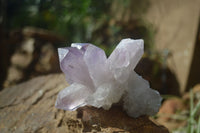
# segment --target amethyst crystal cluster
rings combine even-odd
[[[93,106],[99,108],[109,109],[113,104],[123,100],[123,109],[127,112],[129,116],[136,117],[143,115],[153,115],[158,112],[161,102],[162,98],[158,92],[150,88],[148,81],[145,80],[134,71],[134,69],[142,56],[144,47],[143,40],[123,39],[117,46],[110,56],[107,59],[105,52],[101,49],[91,44],[85,43],[72,43],[71,47],[61,48],[58,49],[61,70],[65,73],[67,82],[71,85],[59,92],[56,103],[56,107],[60,109],[69,110],[74,110],[80,107],[87,105]]]

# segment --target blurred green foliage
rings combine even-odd
[[[143,0],[138,2],[137,0],[118,0],[114,1],[108,0],[103,0],[99,1],[95,0],[61,0],[63,1],[55,0],[3,0],[6,6],[4,16],[6,22],[4,22],[6,29],[10,30],[18,28],[22,28],[25,26],[32,26],[47,29],[52,31],[59,35],[61,35],[66,38],[66,43],[69,44],[73,42],[90,42],[94,44],[98,45],[104,49],[108,55],[117,44],[121,39],[130,37],[136,39],[143,38],[145,42],[145,50],[149,53],[153,52],[154,35],[154,31],[151,25],[140,16],[147,11],[148,5],[148,0]],[[116,16],[122,12],[127,13],[123,10],[127,10],[131,10],[130,15],[135,15],[131,18],[135,18],[134,19],[125,23],[116,21]],[[117,5],[116,11],[112,12],[113,5]],[[123,22],[123,18],[121,18],[121,19]]]
[[[174,133],[200,133],[200,117],[199,113],[200,107],[200,102],[199,93],[194,93],[191,88],[190,95],[190,101],[189,106],[190,104],[190,109],[188,113],[184,115],[179,112],[181,114],[177,114],[175,118],[174,116],[174,119],[182,121],[187,121],[186,125],[185,126],[181,126],[177,129],[175,129],[175,130],[171,132]],[[195,100],[197,100],[195,105],[194,99]]]
[[[91,31],[94,26],[104,13],[105,15],[110,3],[111,2],[104,0],[100,1],[84,0],[61,0],[63,1],[55,0],[8,0],[6,4],[7,4],[7,10],[6,14],[7,18],[6,26],[8,29],[19,28],[26,26],[33,26],[48,29],[67,37],[66,40],[69,42],[76,41],[74,42],[86,41],[91,39]]]

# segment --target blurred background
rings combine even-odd
[[[145,47],[145,53],[135,70],[146,79],[150,81],[151,87],[157,90],[164,95],[171,95],[179,97],[186,95],[189,90],[200,83],[200,0],[114,0],[103,0],[99,1],[89,0],[24,0],[1,0],[0,9],[0,68],[1,72],[0,77],[0,89],[7,88],[25,81],[37,76],[52,73],[60,73],[57,51],[58,47],[70,46],[71,42],[88,42],[97,45],[106,51],[108,57],[120,40],[125,38],[144,39]],[[177,111],[173,102],[173,114]],[[169,119],[165,119],[162,121],[169,121]],[[199,86],[197,90],[200,91]]]

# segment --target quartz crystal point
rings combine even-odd
[[[143,40],[123,39],[117,46],[108,59],[103,50],[91,44],[85,43],[72,43],[71,47],[61,48],[58,49],[59,58],[61,70],[65,73],[67,82],[71,85],[59,92],[55,106],[60,109],[69,110],[73,110],[78,108],[82,106],[89,105],[99,108],[109,109],[113,104],[123,100],[123,107],[129,116],[136,117],[143,115],[153,115],[158,112],[162,99],[160,95],[156,90],[152,90],[149,85],[148,81],[145,80],[134,71],[134,69],[138,62],[142,58],[144,48],[143,44]]]

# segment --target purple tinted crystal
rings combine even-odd
[[[107,62],[107,58],[105,52],[101,49],[93,45],[88,45],[88,46],[85,52],[84,56],[84,60],[87,65],[90,75],[94,83],[96,88],[102,84],[108,81],[109,80],[111,75],[109,75],[108,67]],[[104,76],[107,75],[106,77]]]
[[[123,107],[131,117],[137,117],[141,115],[151,115],[155,114],[158,110],[162,99],[160,95],[157,91],[151,89],[148,82],[139,76],[135,73],[134,69],[143,54],[143,40],[123,39],[112,53],[108,59],[107,58],[103,50],[91,44],[85,43],[72,43],[71,47],[58,49],[60,65],[61,69],[65,74],[68,82],[70,86],[62,90],[58,95],[56,103],[56,107],[62,109],[68,110],[72,110],[85,105],[91,105],[98,108],[102,107],[105,109],[109,109],[113,103],[117,103],[122,97],[124,101]]]
[[[74,47],[71,47],[67,48],[67,54],[63,57],[63,56],[58,56],[64,58],[61,58],[60,63],[61,70],[65,73],[67,82],[70,84],[74,83],[74,82],[85,85],[85,86],[89,86],[91,89],[95,87],[94,86],[89,74],[88,69],[83,59],[83,55],[84,53],[80,50]],[[58,51],[59,53],[59,55],[64,54],[63,53],[62,49]]]
[[[82,86],[84,85],[74,83],[70,86],[66,88],[59,92],[57,102],[56,100],[56,104],[55,106],[60,109],[69,110],[74,110],[79,107],[86,105],[85,100],[88,96],[92,94],[92,91],[85,86]]]
[[[118,44],[118,45],[112,53],[108,59],[108,60],[110,64],[110,68],[112,72],[113,72],[115,77],[119,82],[123,82],[127,81],[130,73],[131,72],[133,71],[138,62],[141,58],[143,54],[143,40],[139,39],[140,40],[124,39]]]

